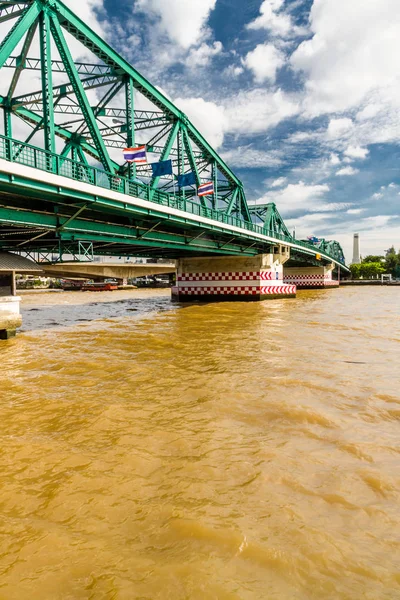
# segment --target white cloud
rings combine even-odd
[[[226,121],[223,108],[212,102],[208,102],[201,98],[177,98],[175,101],[176,106],[182,110],[188,116],[191,121],[199,130],[213,147],[217,148],[222,144],[226,127]]]
[[[199,98],[176,98],[175,103],[188,117],[210,143],[216,148],[222,145],[225,133],[241,134],[258,133],[264,132],[286,118],[296,114],[299,109],[294,100],[279,90],[273,93],[258,88],[248,92],[243,92],[233,97],[226,98],[219,104]],[[255,150],[249,145],[246,150],[246,157],[238,154],[239,148],[225,152],[225,160],[231,160],[232,164],[251,167],[258,166],[276,166],[282,162],[277,152],[268,152]],[[250,161],[250,151],[252,156]]]
[[[280,190],[269,191],[256,201],[260,203],[275,202],[281,214],[302,210],[311,211],[317,208],[318,212],[325,210],[327,207],[323,202],[323,198],[330,189],[327,184],[308,185],[301,181],[296,184],[289,184],[284,188]]]
[[[369,151],[367,148],[363,148],[359,146],[349,146],[345,152],[343,153],[347,156],[351,158],[360,159],[365,159],[369,153]]]
[[[167,0],[136,0],[135,9],[148,14],[157,19],[158,27],[162,33],[166,34],[172,42],[184,49],[188,49],[199,44],[208,36],[209,32],[206,26],[209,16],[216,4],[216,0]]]
[[[354,125],[352,119],[347,118],[330,119],[326,134],[328,138],[334,140],[342,137],[349,133],[352,129]]]
[[[223,47],[221,42],[215,41],[212,45],[208,45],[208,44],[204,42],[197,48],[191,49],[185,61],[186,65],[191,68],[203,67],[209,64],[212,57],[218,54],[222,51]]]
[[[225,111],[228,122],[228,130],[233,133],[256,133],[263,132],[276,125],[283,120],[293,116],[299,112],[299,105],[296,98],[284,93],[279,89],[273,93],[261,88],[257,88],[252,90],[241,93],[224,101]]]
[[[293,25],[290,16],[281,10],[285,0],[264,0],[260,7],[260,15],[254,20],[247,25],[248,29],[258,30],[259,29],[265,29],[270,31],[273,35],[287,37],[293,30]]]
[[[275,81],[277,70],[283,66],[285,62],[284,54],[271,43],[257,45],[255,49],[247,54],[243,62],[243,63],[248,69],[252,71],[256,82],[261,83],[267,80]]]
[[[223,72],[225,76],[232,77],[236,77],[244,72],[244,68],[241,66],[234,65],[232,64],[225,68]]]
[[[347,214],[354,215],[360,214],[366,210],[363,208],[356,208],[354,209],[349,209],[345,212],[347,212]]]
[[[378,227],[382,227],[388,224],[388,223],[393,217],[389,215],[377,215],[375,216],[367,217],[362,219],[360,223],[360,230],[365,229],[374,229]]]
[[[349,176],[357,174],[360,171],[350,166],[349,166],[341,169],[336,172],[336,176]]]
[[[301,43],[291,57],[291,63],[294,69],[303,71],[306,76],[306,95],[304,107],[306,113],[313,116],[325,113],[336,113],[359,107],[358,119],[369,119],[377,115],[384,105],[399,108],[399,82],[395,77],[400,71],[400,53],[398,47],[398,41],[400,37],[400,4],[398,0],[318,0],[313,3],[310,15],[310,27],[314,37]],[[368,104],[374,105],[368,108]]]
[[[373,199],[377,200],[382,198],[383,197],[383,193],[379,192],[372,194],[372,199]]]
[[[337,154],[333,153],[332,153],[329,160],[330,164],[335,166],[336,165],[340,164],[340,159]]]
[[[270,187],[275,188],[283,186],[286,183],[287,179],[286,177],[281,177],[279,178],[274,180],[270,185]]]

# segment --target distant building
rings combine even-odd
[[[352,264],[360,264],[361,260],[360,259],[360,248],[359,235],[358,233],[354,233],[353,244],[353,255]]]

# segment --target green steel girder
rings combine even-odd
[[[133,81],[131,77],[125,77],[125,100],[126,118],[125,122],[126,136],[126,147],[133,147],[135,142],[135,124],[134,101],[134,92]],[[127,170],[127,174],[130,179],[134,178],[136,175],[136,165],[132,163],[128,163]]]
[[[331,256],[335,258],[340,262],[344,262],[344,255],[343,250],[340,244],[335,240],[328,240],[321,238],[318,242],[313,245],[323,252],[327,253]]]
[[[183,132],[183,142],[186,154],[188,158],[190,167],[192,172],[194,172],[196,180],[196,186],[198,187],[200,184],[200,179],[198,171],[196,162],[193,151],[190,138],[187,130],[186,125],[182,125],[181,128]]]
[[[27,33],[21,53],[15,60],[15,69],[10,86],[8,91],[7,98],[7,104],[11,104],[14,93],[25,64],[26,59],[34,37],[37,27],[37,22],[34,22],[29,29]]]
[[[107,74],[102,74],[89,77],[81,80],[82,85],[84,90],[89,90],[106,85],[109,85],[119,81],[120,78],[115,75]],[[30,105],[41,104],[43,100],[41,91],[37,91],[32,93],[23,95],[13,98],[11,102],[13,107],[26,106]],[[54,98],[62,97],[62,98],[74,93],[73,85],[70,83],[68,84],[63,84],[53,87],[53,92]]]
[[[40,47],[41,53],[42,94],[43,102],[43,123],[45,147],[46,151],[54,153],[55,149],[54,116],[54,107],[51,62],[51,50],[50,21],[49,16],[47,11],[42,11],[39,17]]]
[[[69,49],[57,19],[51,16],[50,21],[50,25],[54,40],[61,58],[63,61],[69,78],[75,94],[77,98],[101,162],[106,170],[112,173],[114,172],[114,167],[112,162],[105,147],[104,142],[97,126],[96,119],[87,97],[75,66]]]
[[[34,165],[79,181],[116,189],[121,187],[127,193],[154,200],[154,209],[115,200],[99,195],[99,186],[92,194],[79,190],[64,189],[43,180],[13,177],[7,179],[0,173],[0,189],[17,198],[25,189],[27,206],[31,206],[28,198],[35,198],[36,205],[53,202],[54,206],[84,202],[102,219],[111,214],[134,220],[138,218],[158,219],[170,229],[189,227],[201,233],[191,233],[182,247],[182,234],[173,243],[184,248],[188,240],[202,239],[203,245],[215,244],[226,254],[228,230],[221,222],[243,229],[237,237],[240,242],[231,245],[230,252],[254,254],[264,249],[268,241],[257,239],[261,229],[252,224],[252,215],[264,222],[263,231],[278,241],[303,245],[294,251],[313,255],[315,247],[293,240],[275,207],[267,207],[264,212],[248,206],[241,182],[182,112],[59,0],[0,1],[0,20],[15,19],[14,24],[0,44],[0,70],[3,66],[16,69],[7,96],[0,98],[0,105],[3,109],[6,138],[2,140],[2,156],[8,160],[29,164],[30,156],[34,156]],[[160,153],[160,161],[171,156],[181,175],[189,169],[195,173],[197,185],[210,179],[215,183],[214,197],[200,199],[201,207],[188,200],[197,194],[195,189],[179,190],[177,200],[172,194],[173,180],[167,183],[168,194],[157,191],[159,178],[150,178],[149,164],[137,170],[152,182],[148,188],[121,179],[121,164],[110,159],[106,147],[118,148],[140,143],[135,137],[135,131],[158,128],[152,138],[145,140],[150,152]],[[39,130],[44,130],[45,147],[50,153],[40,155],[38,164],[36,150],[24,150],[24,145],[12,139],[12,114],[34,127],[29,139]],[[16,86],[23,69],[41,70],[42,90],[15,97]],[[62,30],[69,32],[100,60],[102,64],[74,62]],[[77,223],[83,227],[82,235],[103,236],[107,244],[112,236],[116,239],[125,236],[122,232],[104,231],[105,223],[100,224],[103,229],[86,231],[82,222],[87,222],[76,214],[64,225],[65,235],[74,236]],[[327,254],[339,262],[344,260],[342,249],[337,242],[322,240],[318,249],[327,261]],[[159,232],[157,224],[147,229],[146,241],[161,248],[173,240],[157,236],[176,235],[171,232]],[[158,111],[134,111],[134,90],[148,98]],[[85,92],[102,85],[108,88],[96,107],[91,106]],[[40,59],[27,56],[39,23]],[[112,108],[108,106],[123,85],[125,93],[125,108]],[[54,111],[78,116],[74,122],[58,124],[54,122]],[[52,87],[52,72],[68,74],[69,83]],[[162,204],[185,209],[190,217],[160,210]],[[89,166],[85,154],[101,162],[106,172],[98,171]],[[62,60],[53,60],[50,54],[50,31]],[[56,134],[67,143],[63,153],[54,154]],[[122,127],[112,127],[103,118],[122,119]],[[213,217],[215,225],[197,220],[197,216]],[[11,55],[19,44],[22,49],[19,57]],[[220,239],[205,240],[203,236],[208,234]],[[131,236],[129,244],[137,244],[138,240]],[[60,159],[67,162],[60,172]],[[67,130],[76,122],[75,132]],[[52,161],[50,166],[43,166],[47,160]],[[59,102],[67,97],[69,104]],[[70,152],[73,160],[65,159]],[[107,136],[121,139],[102,139]],[[220,212],[225,217],[218,221]],[[132,166],[129,175],[134,176]],[[225,178],[220,182],[218,174]]]
[[[231,214],[236,203],[237,197],[239,190],[239,188],[235,188],[232,194],[227,207],[227,210],[225,211],[227,215],[231,215]]]
[[[22,62],[20,56],[10,56],[2,67],[7,68],[18,68],[22,65],[22,69],[28,70],[41,71],[41,58],[26,57]],[[109,67],[105,65],[90,63],[75,62],[74,63],[79,74],[88,75],[111,75],[113,74]],[[66,73],[65,67],[62,61],[54,59],[51,60],[51,68],[52,72],[62,73]]]
[[[175,141],[180,125],[178,120],[173,126],[170,131],[168,138],[161,154],[160,161],[168,159],[173,145]],[[153,193],[160,179],[160,177],[152,177],[150,186]],[[152,193],[151,196],[152,198]]]
[[[40,8],[38,3],[34,2],[25,10],[18,20],[3,39],[0,45],[0,69],[28,30],[36,20],[40,13]]]
[[[240,186],[241,182],[221,158],[182,112],[155,87],[151,84],[124,59],[106,43],[81,20],[64,4],[60,0],[56,0],[55,9],[58,13],[61,25],[72,35],[94,53],[97,57],[114,70],[132,77],[134,83],[134,87],[146,97],[150,99],[152,103],[164,112],[185,124],[189,133],[193,137],[197,144],[203,148],[218,164],[219,169],[229,181]]]
[[[103,111],[108,102],[112,100],[118,92],[119,92],[123,85],[123,81],[117,80],[106,92],[104,96],[101,98],[96,107],[92,107],[93,113],[97,118]],[[89,131],[88,125],[84,122],[79,128],[78,126],[77,132],[84,132]]]
[[[7,6],[0,8],[0,24],[5,22],[9,20],[22,15],[26,9],[26,6],[21,4],[12,4]]]
[[[271,231],[291,237],[291,235],[286,226],[281,216],[278,211],[275,203],[267,203],[265,204],[261,204],[249,205],[249,209],[250,213],[254,215],[262,221],[265,229]]]
[[[166,248],[181,250],[209,252],[219,254],[247,254],[251,256],[257,254],[257,248],[243,253],[243,244],[222,244],[215,240],[188,236],[184,234],[175,234],[163,231],[152,230],[150,234],[146,228],[128,225],[122,225],[106,222],[91,221],[87,219],[78,218],[78,212],[73,215],[63,216],[59,214],[37,213],[30,211],[17,210],[0,206],[0,223],[5,223],[35,227],[39,226],[55,233],[61,240],[75,240],[100,241],[130,244],[136,246],[142,246]],[[148,235],[145,239],[143,236],[146,231]]]
[[[240,207],[240,211],[245,221],[250,222],[252,221],[251,215],[246,200],[244,190],[242,186],[241,185],[239,189]]]
[[[42,117],[36,113],[27,109],[24,107],[20,107],[16,110],[14,110],[14,114],[23,120],[34,125],[42,124]],[[61,125],[56,125],[55,123],[54,129],[57,136],[66,141],[75,139],[75,133],[68,130]],[[80,144],[85,152],[94,159],[100,161],[100,158],[95,147],[91,146],[85,139],[81,139]],[[114,170],[119,169],[119,164],[113,161]]]

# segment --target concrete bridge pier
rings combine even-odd
[[[290,251],[287,246],[275,246],[269,254],[262,254],[251,257],[225,256],[201,257],[184,258],[177,260],[176,279],[176,284],[172,289],[172,299],[181,302],[201,301],[205,302],[216,301],[257,301],[269,299],[296,297],[296,286],[292,284],[286,284],[283,280],[283,264],[289,259]]]
[[[22,322],[19,305],[20,303],[20,297],[16,296],[15,276],[15,272],[0,272],[0,340],[5,340],[15,336],[17,328],[21,326]]]
[[[22,319],[20,312],[20,302],[21,298],[16,294],[16,272],[30,274],[41,271],[41,269],[32,261],[12,253],[0,252],[0,340],[6,340],[16,335],[16,328],[21,327]]]
[[[298,289],[321,289],[337,287],[339,286],[339,280],[333,278],[334,262],[327,265],[314,266],[284,267],[283,281],[288,284],[292,284],[296,285]]]

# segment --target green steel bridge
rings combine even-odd
[[[269,252],[276,245],[290,246],[292,261],[314,264],[332,263],[346,271],[344,255],[338,242],[321,240],[316,245],[296,239],[290,234],[274,203],[254,206],[247,202],[242,182],[181,111],[59,0],[0,0],[0,104],[4,115],[0,146],[0,250],[19,252],[53,262],[71,254],[78,260],[90,260],[95,255],[105,254],[173,258],[210,255],[252,256]],[[149,163],[172,159],[174,174],[154,178],[150,164],[124,163],[122,149],[145,144]],[[194,174],[196,185],[184,188],[176,187],[176,177],[190,172]],[[214,195],[198,198],[198,185],[213,181]]]

